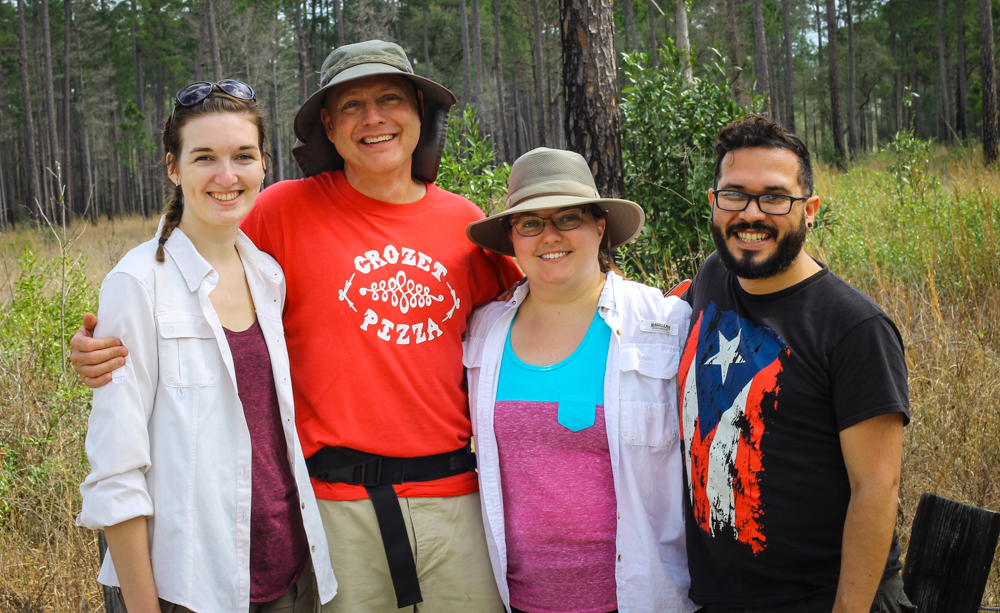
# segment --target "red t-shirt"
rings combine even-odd
[[[463,371],[461,338],[471,313],[522,277],[512,259],[485,251],[467,241],[465,227],[484,216],[480,210],[466,199],[429,184],[424,198],[408,204],[389,204],[361,195],[338,170],[301,180],[279,182],[264,191],[240,227],[260,249],[272,255],[284,269],[287,285],[284,324],[290,361],[298,431],[306,458],[324,446],[340,446],[391,457],[417,457],[453,451],[465,445],[472,435]],[[476,475],[471,472],[440,480],[395,486],[399,496],[456,496],[477,491]],[[366,499],[363,486],[312,481],[317,497],[329,500]]]

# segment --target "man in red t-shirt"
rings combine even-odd
[[[512,260],[483,251],[464,238],[465,226],[484,216],[475,204],[434,186],[453,94],[436,83],[415,75],[403,51],[395,44],[369,40],[337,49],[324,61],[320,89],[301,107],[294,123],[299,143],[292,152],[307,178],[277,183],[263,192],[241,227],[259,248],[275,257],[284,270],[288,290],[283,319],[291,367],[297,426],[324,521],[340,591],[323,612],[377,613],[420,604],[416,610],[479,613],[504,610],[492,575],[484,535],[477,483],[468,451],[471,429],[462,363],[461,338],[473,309],[487,302],[522,276]],[[74,365],[91,387],[106,383],[124,350],[108,339],[89,339],[83,329],[72,339]]]

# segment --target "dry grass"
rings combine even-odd
[[[822,169],[818,176],[818,191],[824,198],[824,214],[809,247],[847,280],[873,297],[897,321],[906,343],[909,368],[912,422],[906,431],[899,525],[904,551],[919,495],[927,491],[1000,512],[1000,435],[995,400],[1000,383],[1000,259],[1000,180],[979,168],[976,152],[934,150],[913,146],[911,151],[869,159],[844,176]],[[96,537],[72,523],[79,508],[78,484],[88,472],[82,448],[90,397],[72,377],[62,378],[58,318],[52,297],[59,292],[58,268],[34,269],[45,285],[16,284],[23,271],[17,260],[24,249],[31,249],[47,260],[58,261],[59,249],[51,234],[22,228],[0,236],[0,382],[0,611],[102,611],[97,575]],[[128,249],[152,236],[156,223],[135,218],[89,228],[71,248],[67,262],[79,262],[87,282],[73,290],[80,305],[65,317],[71,334],[83,308],[93,308],[98,283]],[[1000,561],[996,559],[984,601],[994,607],[1000,600]]]

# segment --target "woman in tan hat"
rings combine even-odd
[[[506,210],[466,228],[470,241],[488,250],[516,257],[527,278],[508,302],[485,305],[474,314],[465,337],[465,359],[488,545],[500,594],[512,612],[545,613],[671,612],[688,613],[697,608],[687,597],[689,584],[682,513],[682,476],[677,417],[677,369],[691,309],[677,297],[665,298],[659,290],[625,280],[611,260],[611,250],[635,238],[645,222],[641,207],[627,200],[600,198],[585,159],[572,152],[540,148],[523,155],[512,166]]]

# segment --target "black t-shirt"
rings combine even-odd
[[[747,607],[768,606],[837,590],[843,531],[850,495],[850,485],[838,437],[841,430],[876,416],[898,412],[909,422],[906,366],[899,330],[874,302],[826,269],[791,287],[769,295],[748,295],[715,254],[708,257],[685,296],[693,309],[690,333],[680,367],[681,419],[685,473],[685,511],[692,600],[701,605]],[[885,573],[898,572],[900,550],[894,533]]]

